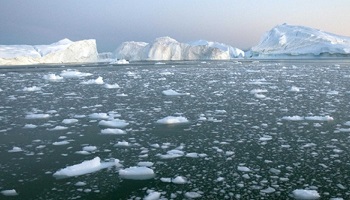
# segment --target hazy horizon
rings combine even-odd
[[[187,42],[202,39],[224,43],[246,50],[258,43],[262,35],[278,24],[289,23],[287,24],[306,26],[341,35],[350,36],[350,28],[347,23],[350,19],[350,1],[342,0],[329,1],[321,0],[312,0],[306,1],[296,0],[292,3],[286,0],[276,1],[269,0],[261,1],[255,0],[249,1],[222,0],[213,2],[208,0],[193,0],[189,2],[184,0],[173,1],[167,0],[160,1],[155,0],[143,1],[132,0],[111,2],[106,0],[97,1],[89,0],[72,0],[50,1],[38,0],[32,1],[12,0],[2,2],[0,9],[0,23],[2,27],[0,31],[0,44],[4,45],[15,44],[49,44],[65,38],[73,40],[96,39],[99,52],[115,50],[119,44],[125,41],[139,41],[150,42],[158,37],[169,36],[181,42]]]

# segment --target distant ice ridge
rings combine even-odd
[[[0,65],[28,65],[32,64],[53,63],[73,63],[92,62],[96,62],[98,59],[98,55],[96,45],[96,41],[93,39],[87,40],[83,40],[74,42],[68,39],[64,39],[55,43],[47,45],[0,45]]]
[[[115,55],[117,59],[134,60],[226,60],[240,57],[244,57],[244,53],[242,50],[220,43],[201,40],[195,42],[185,43],[181,43],[172,38],[168,37],[161,37],[156,39],[150,44],[143,42],[137,42],[131,41],[122,43],[115,51]]]
[[[266,57],[270,58],[277,57],[302,56],[308,57],[323,56],[350,56],[350,37],[341,36],[334,34],[311,28],[302,26],[295,26],[286,24],[282,24],[275,27],[264,35],[258,45],[251,48],[251,52],[247,53],[254,57],[262,58]]]

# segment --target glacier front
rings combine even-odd
[[[0,45],[0,65],[26,65],[35,64],[54,63],[77,63],[94,62],[98,61],[98,55],[96,45],[96,41],[93,39],[87,40],[83,40],[74,42],[68,39],[64,39],[49,45]]]
[[[339,57],[350,56],[350,37],[341,36],[316,29],[311,28],[302,26],[295,26],[286,24],[282,24],[275,27],[263,36],[260,42],[257,46],[252,47],[249,53],[251,57],[264,58],[273,58],[296,57],[294,56],[303,57],[335,56]]]
[[[161,37],[155,39],[152,43],[138,42],[131,41],[122,43],[115,51],[115,57],[118,59],[123,59],[136,61],[137,60],[228,60],[234,58],[240,58],[244,57],[244,53],[242,50],[223,44],[215,42],[210,42],[202,40],[194,42],[188,43],[183,43],[179,42],[172,38],[168,37]]]

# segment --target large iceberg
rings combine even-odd
[[[32,64],[55,63],[73,63],[94,62],[98,61],[98,54],[96,46],[96,41],[93,39],[87,40],[83,40],[74,42],[68,39],[64,39],[49,45],[0,45],[0,65],[28,65]]]
[[[181,43],[172,38],[168,37],[161,37],[156,39],[150,44],[143,42],[136,42],[132,41],[123,43],[116,49],[115,53],[116,59],[137,60],[227,60],[232,58],[243,57],[244,53],[242,50],[223,44],[215,42],[210,42],[202,40],[196,42],[186,43]]]
[[[302,26],[295,26],[286,24],[282,24],[275,27],[263,36],[260,42],[257,46],[252,47],[249,53],[252,57],[267,58],[279,57],[302,56],[306,57],[325,56],[350,56],[350,37],[341,36],[334,34],[311,28]]]

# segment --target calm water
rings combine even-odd
[[[337,60],[313,61],[298,61],[224,62],[172,62],[165,64],[147,62],[118,66],[105,65],[69,66],[44,66],[0,68],[0,191],[14,189],[19,194],[12,198],[0,194],[0,199],[142,199],[152,191],[160,192],[163,199],[185,199],[187,193],[201,195],[200,199],[292,199],[292,191],[296,189],[308,189],[317,190],[322,199],[341,198],[350,200],[350,62]],[[151,162],[156,178],[149,180],[124,180],[117,175],[120,168],[114,167],[89,174],[63,179],[55,179],[52,174],[63,168],[98,157],[102,160],[119,159],[124,168],[135,166],[141,161]],[[107,128],[97,125],[102,120],[89,117],[92,113],[106,113],[130,124],[123,128],[125,135],[102,135],[101,130]],[[45,74],[63,75],[69,68],[91,76],[68,77],[55,81],[44,79]],[[182,116],[188,119],[189,123],[174,125],[162,125],[155,122],[167,116]],[[164,160],[161,156],[174,149],[181,151],[181,157]],[[184,184],[166,183],[162,178],[174,178],[179,176],[187,180]],[[180,96],[166,96],[161,92],[170,89],[185,94]],[[83,154],[78,153],[86,146],[94,146],[98,149]],[[47,118],[27,119],[34,114],[47,114]],[[64,124],[63,119],[78,119],[76,123]],[[84,186],[76,186],[76,182],[85,182]],[[118,84],[106,89],[105,84]],[[103,78],[103,83],[97,80],[99,76]],[[124,146],[117,146],[118,142],[123,142]]]

